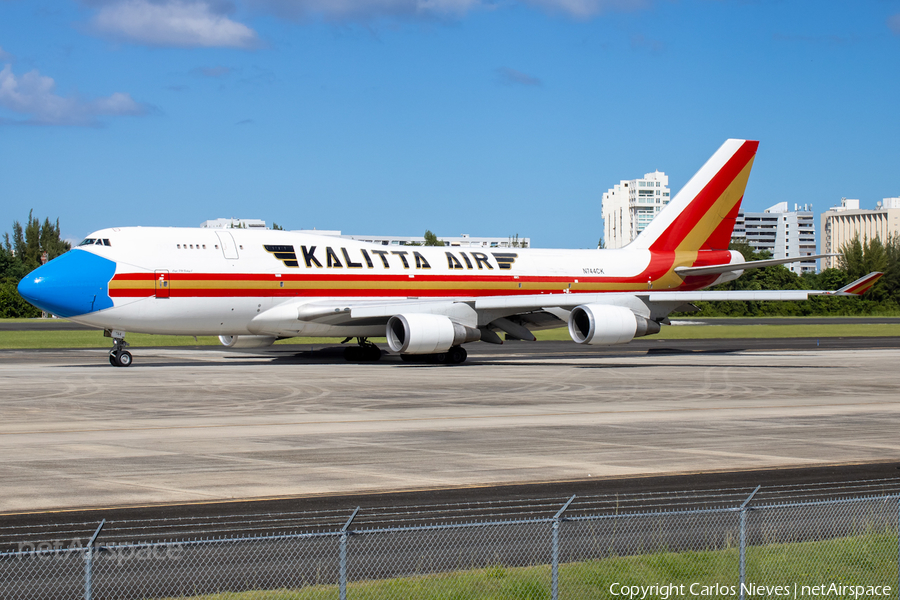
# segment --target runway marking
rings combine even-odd
[[[113,428],[32,430],[16,432],[0,431],[0,436],[12,436],[42,434],[114,432],[136,431],[177,430],[230,428],[272,427],[296,425],[326,425],[349,424],[390,423],[496,419],[591,415],[671,413],[709,411],[731,411],[746,410],[757,411],[770,409],[855,407],[866,406],[888,406],[900,404],[899,398],[897,401],[863,403],[859,402],[828,404],[793,404],[727,407],[722,406],[706,407],[664,408],[641,410],[613,410],[591,411],[542,412],[528,413],[424,417],[387,419],[362,419],[307,421],[288,421],[257,423],[139,427]]]

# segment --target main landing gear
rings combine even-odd
[[[344,353],[345,360],[352,362],[372,362],[380,360],[382,355],[381,351],[374,343],[370,342],[364,337],[358,337],[357,340],[358,345],[345,348]],[[347,338],[342,343],[349,342],[352,338]]]
[[[401,355],[402,361],[407,362],[429,363],[436,364],[459,364],[463,362],[467,359],[467,351],[461,346],[453,346],[446,351],[441,353],[418,355],[420,354],[405,354]]]
[[[104,332],[105,336],[113,338],[114,344],[113,348],[109,351],[109,361],[111,365],[118,367],[126,367],[131,366],[133,359],[132,354],[125,349],[129,344],[124,339],[124,332],[108,330]]]

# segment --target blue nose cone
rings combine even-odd
[[[19,294],[34,306],[61,317],[71,317],[112,307],[113,303],[108,292],[108,285],[115,272],[116,263],[87,251],[76,249],[64,254],[33,271],[20,281],[18,288]]]

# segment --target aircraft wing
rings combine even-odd
[[[699,301],[800,301],[816,295],[843,296],[857,296],[869,290],[882,273],[873,272],[836,291],[814,290],[746,290],[654,291],[611,293],[569,293],[429,299],[380,299],[334,298],[290,301],[263,312],[251,321],[251,331],[270,332],[294,330],[298,321],[312,322],[333,325],[360,324],[378,325],[399,314],[429,314],[442,315],[470,327],[494,326],[507,331],[512,329],[527,339],[527,330],[558,326],[568,318],[568,312],[580,305],[599,304],[619,306],[631,309],[634,313],[655,319],[666,315],[680,306]]]

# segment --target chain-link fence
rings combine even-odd
[[[558,502],[554,513],[535,517],[536,508],[551,508],[550,502],[536,500],[511,517],[491,507],[444,513],[456,522],[419,523],[417,514],[406,515],[408,523],[392,524],[388,517],[373,526],[358,509],[333,526],[310,527],[314,532],[273,535],[231,535],[217,539],[199,539],[148,543],[105,542],[102,522],[87,541],[20,543],[20,550],[0,553],[0,599],[86,598],[91,599],[206,598],[210,600],[276,599],[513,598],[531,599],[656,598],[900,598],[900,538],[900,493],[771,503],[753,501],[758,488],[729,506],[705,507],[706,501],[683,492],[679,509],[663,509],[665,502],[641,506],[625,500],[578,507],[574,497]]]

